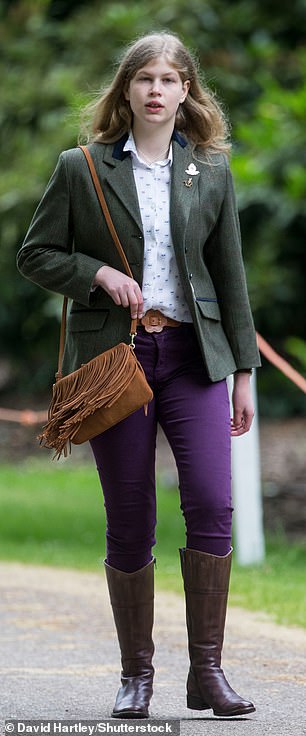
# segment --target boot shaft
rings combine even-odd
[[[152,636],[154,613],[154,559],[148,565],[133,573],[126,573],[111,567],[105,562],[106,577],[121,654],[122,668],[122,675],[127,677],[141,673],[153,671],[152,662],[154,647]]]
[[[203,665],[203,654],[205,649],[205,659],[215,666],[220,667],[225,625],[232,552],[224,557],[220,557],[189,549],[180,549],[180,555],[186,602],[186,620],[188,633],[189,651],[191,659],[195,666],[199,661]]]

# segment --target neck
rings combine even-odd
[[[166,158],[170,146],[173,129],[173,124],[170,129],[167,127],[152,131],[152,129],[140,130],[137,125],[134,125],[132,129],[133,135],[135,141],[136,147],[140,153],[152,162],[161,158]]]

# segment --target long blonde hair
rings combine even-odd
[[[125,52],[111,85],[83,110],[83,119],[82,132],[88,141],[111,143],[116,141],[132,127],[132,113],[129,103],[125,98],[124,92],[137,71],[152,60],[163,56],[167,58],[168,63],[176,69],[180,75],[182,82],[190,80],[190,88],[184,103],[179,105],[175,122],[176,129],[185,135],[194,145],[211,151],[228,153],[230,148],[229,137],[229,127],[222,108],[211,90],[201,84],[197,62],[175,34],[166,32],[157,32],[143,36],[131,44]]]

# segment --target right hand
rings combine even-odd
[[[124,307],[130,307],[131,319],[141,318],[144,314],[143,309],[143,299],[141,289],[136,281],[120,271],[104,264],[97,272],[93,282],[93,286],[99,286],[105,290],[113,300],[116,305],[121,305]]]

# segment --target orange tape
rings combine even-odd
[[[47,411],[34,411],[27,409],[23,410],[19,410],[9,409],[0,408],[0,420],[5,421],[9,421],[16,422],[20,424],[29,426],[37,424],[46,422],[48,417]]]
[[[271,347],[269,343],[265,341],[263,337],[257,332],[256,334],[258,347],[261,353],[266,357],[268,361],[274,365],[287,377],[305,393],[306,393],[306,379],[297,371]]]
[[[306,379],[297,371],[271,347],[269,343],[257,332],[256,335],[258,348],[268,361],[274,365],[287,377],[306,394]],[[10,421],[29,426],[46,422],[48,418],[47,411],[33,411],[28,409],[24,410],[17,410],[0,408],[0,421]]]

